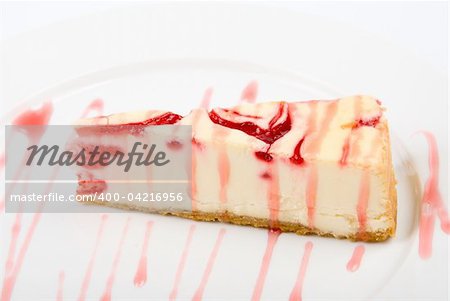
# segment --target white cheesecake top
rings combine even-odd
[[[125,125],[143,126],[169,124],[192,125],[193,139],[199,143],[212,140],[221,143],[226,143],[249,148],[256,153],[260,159],[270,161],[274,154],[278,158],[290,159],[293,164],[302,164],[315,161],[338,162],[343,165],[349,164],[369,167],[376,169],[385,166],[384,161],[388,136],[384,133],[387,129],[387,125],[380,102],[372,97],[358,95],[329,101],[288,102],[271,102],[254,104],[244,103],[228,109],[215,108],[210,111],[202,108],[193,110],[185,117],[169,112],[152,110],[131,112],[80,120],[76,123],[80,126]]]

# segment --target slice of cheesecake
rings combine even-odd
[[[136,113],[125,113],[97,118],[80,120],[77,127],[79,135],[98,135],[113,140],[136,134],[136,127],[142,133],[156,126],[172,124],[192,126],[191,199],[191,210],[158,211],[160,212],[205,221],[219,221],[251,226],[275,228],[285,231],[366,241],[382,241],[394,235],[396,226],[396,193],[387,122],[380,102],[368,96],[354,96],[330,101],[288,102],[274,102],[254,104],[245,103],[229,109],[217,108],[212,110],[196,109],[184,117],[170,112],[152,111]],[[101,178],[110,166],[100,168],[82,168],[79,172],[79,194],[87,194],[109,191],[109,183]],[[151,212],[157,211],[144,203],[113,202],[108,205]],[[119,131],[110,132],[101,128],[105,125],[116,125]],[[125,125],[133,125],[133,130],[129,130]]]

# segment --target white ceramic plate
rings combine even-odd
[[[8,103],[4,124],[25,107],[51,99],[56,106],[51,124],[64,124],[77,118],[89,102],[97,98],[104,99],[106,113],[144,109],[166,109],[183,114],[198,105],[206,88],[214,87],[212,106],[229,106],[237,103],[242,90],[249,81],[256,80],[259,84],[258,100],[304,100],[336,97],[355,92],[377,93],[389,111],[391,126],[394,130],[393,149],[396,174],[398,182],[399,208],[397,237],[384,243],[365,245],[366,251],[360,269],[354,273],[347,272],[346,266],[356,244],[338,240],[282,234],[275,248],[262,296],[263,300],[284,300],[288,298],[294,285],[306,241],[312,241],[314,245],[304,282],[303,297],[307,300],[343,300],[401,296],[411,282],[402,268],[407,264],[419,273],[416,241],[418,204],[420,181],[413,167],[415,161],[402,141],[406,131],[398,120],[411,120],[401,114],[404,104],[402,96],[395,102],[391,97],[402,95],[404,82],[378,90],[354,74],[358,69],[369,80],[377,79],[377,85],[387,87],[386,79],[379,80],[378,68],[367,62],[370,72],[358,65],[367,55],[382,52],[385,60],[399,68],[409,63],[422,70],[427,69],[397,50],[379,41],[356,50],[351,40],[366,41],[365,35],[336,24],[327,24],[313,18],[280,11],[275,14],[271,9],[240,7],[240,14],[246,13],[246,23],[239,18],[232,22],[236,7],[199,5],[174,7],[164,5],[115,11],[61,25],[4,46],[18,70],[29,70],[35,77],[25,75],[22,82],[10,86],[22,87],[32,95],[19,104]],[[105,289],[124,224],[129,216],[131,221],[118,265],[113,287],[113,300],[167,299],[173,286],[177,267],[192,221],[174,218],[127,212],[109,215],[104,234],[100,242],[87,296],[93,299],[99,299]],[[58,275],[64,270],[64,299],[77,298],[93,251],[100,218],[99,214],[45,214],[41,220],[26,255],[13,295],[16,300],[46,300],[55,296],[58,290]],[[178,300],[191,299],[199,285],[217,234],[222,227],[227,230],[204,293],[204,300],[251,299],[267,240],[267,231],[221,224],[196,223],[196,229],[180,284]],[[148,282],[139,289],[133,285],[147,223],[150,219],[154,222],[148,249]],[[38,38],[42,48],[34,63],[30,57],[21,57],[21,47],[32,44]],[[10,230],[15,214],[2,215],[2,246],[10,242]],[[322,39],[336,42],[336,31],[341,42],[338,52],[320,53]],[[230,42],[225,51],[219,44],[208,44],[201,52],[197,48],[205,44],[199,37],[216,41],[215,34],[226,33],[222,40]],[[440,247],[434,255],[441,264],[446,261],[445,237],[437,235],[435,245]],[[436,98],[441,97],[440,76],[429,72],[434,82],[426,81],[423,85],[434,88]],[[251,27],[250,43],[246,42],[236,23],[241,23]],[[296,28],[302,45],[281,33],[287,33],[287,25]],[[52,58],[43,49],[53,52],[44,43],[54,43],[55,35],[61,36]],[[388,77],[394,74],[418,81],[406,70],[390,70]],[[445,269],[433,269],[432,277],[437,280],[447,276]],[[6,89],[4,93],[12,99],[22,97],[24,93]],[[88,55],[78,55],[93,44],[95,61]],[[26,231],[33,215],[23,218],[22,234]],[[438,296],[442,296],[442,284],[431,289]],[[419,294],[432,295],[426,283]],[[92,30],[99,31],[101,40],[93,40]],[[260,48],[265,39],[272,54]],[[348,59],[344,51],[354,51],[353,60]],[[48,69],[42,69],[44,60],[51,60]],[[125,33],[137,37],[124,42]],[[264,20],[274,20],[266,31]],[[72,49],[64,48],[69,36]],[[175,46],[186,48],[176,55]],[[241,52],[236,52],[235,47],[248,47]],[[422,93],[423,87],[416,87],[414,93]],[[348,89],[352,80],[357,90]],[[252,59],[248,55],[251,49],[256,54]],[[284,65],[283,60],[291,61],[292,66]],[[302,30],[306,25],[314,34]],[[1,252],[4,259],[7,251],[2,247]],[[400,286],[389,288],[396,280]],[[20,235],[19,248],[25,240]],[[290,44],[295,49],[304,51],[290,51]],[[263,27],[256,31],[255,23]],[[122,40],[115,40],[116,35],[122,36]],[[36,76],[41,67],[42,77]],[[41,83],[39,88],[33,79]],[[108,47],[117,47],[108,52]]]

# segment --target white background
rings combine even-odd
[[[437,2],[425,4],[421,2],[399,2],[395,3],[387,1],[335,2],[273,2],[261,1],[265,6],[283,7],[314,15],[331,18],[336,20],[376,34],[404,48],[432,64],[443,73],[447,73],[448,65],[448,12],[446,2]],[[91,13],[97,13],[109,9],[133,5],[133,2],[75,2],[65,1],[21,3],[17,1],[1,3],[0,36],[1,42],[22,33],[71,18]]]
[[[352,3],[336,2],[331,3],[293,2],[275,3],[267,2],[262,5],[282,7],[308,14],[330,18],[368,32],[375,34],[405,50],[431,66],[448,79],[448,6],[447,2],[429,3],[418,2],[408,3],[403,2],[393,3],[385,2],[381,3],[377,2]],[[31,31],[40,29],[71,18],[76,18],[83,15],[97,13],[122,6],[132,6],[134,3],[104,2],[100,3],[80,2],[24,3],[9,2],[0,4],[0,36],[1,42],[5,43]],[[405,266],[405,270],[401,275],[410,274],[412,279],[408,283],[412,286],[420,285],[421,282],[431,284],[434,280],[427,277],[427,262],[416,262],[416,265]],[[386,291],[386,296],[402,296],[398,289],[399,285],[406,283],[395,277]],[[404,289],[417,289],[412,287],[408,288],[400,286]],[[440,183],[447,188],[447,183]],[[2,104],[7,100],[1,99]],[[420,267],[421,274],[417,273]],[[448,127],[448,114],[446,124]]]

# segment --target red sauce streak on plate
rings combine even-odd
[[[40,108],[35,110],[31,109],[25,111],[12,120],[12,124],[19,126],[30,126],[35,125],[38,127],[24,127],[23,129],[26,133],[27,136],[30,141],[37,142],[43,134],[45,130],[43,126],[47,125],[53,113],[53,106],[51,102],[44,102]]]
[[[108,278],[106,285],[105,290],[100,300],[103,301],[107,301],[111,300],[112,292],[112,290],[114,283],[118,267],[118,266],[120,262],[122,251],[128,230],[130,221],[130,218],[128,218],[122,231],[122,232],[118,247],[117,246],[116,252],[113,263],[112,269]]]
[[[22,212],[18,212],[15,217],[15,219],[13,225],[11,229],[11,238],[5,264],[5,275],[9,275],[14,265],[14,258],[16,251],[18,239],[22,225],[21,220],[22,222]]]
[[[99,116],[103,115],[104,107],[104,103],[102,99],[95,99],[85,108],[81,116],[81,118],[85,118],[89,116],[91,112],[95,111],[97,116]]]
[[[58,286],[56,300],[59,301],[63,301],[63,292],[65,276],[64,270],[59,273],[58,280]]]
[[[41,218],[41,212],[37,211],[34,215],[16,259],[14,262],[14,257],[21,228],[21,220],[22,212],[17,212],[15,221],[11,230],[11,240],[8,253],[6,258],[5,271],[2,288],[1,300],[8,301],[11,299],[12,294],[17,278],[19,274],[28,249],[34,234],[36,228]],[[25,127],[21,128],[27,137],[30,143],[37,143],[45,131],[44,125],[47,125],[53,113],[53,106],[51,102],[46,102],[38,109],[30,109],[25,111],[12,120],[12,124],[18,126],[30,126],[34,125],[37,127]],[[19,169],[14,178],[18,180],[23,169]],[[2,210],[4,206],[4,199],[1,203]]]
[[[33,110],[32,109],[24,111],[24,112],[12,120],[12,124],[19,126],[26,126],[21,129],[25,132],[30,142],[37,143],[46,130],[43,126],[48,124],[53,113],[53,104],[50,102],[45,102],[39,109]],[[28,127],[32,125],[36,125],[36,127]]]
[[[206,111],[209,108],[211,101],[213,93],[213,89],[214,88],[210,87],[206,89],[203,96],[200,107],[205,109]]]
[[[282,232],[278,230],[272,230],[272,229],[268,231],[268,239],[265,252],[262,261],[261,266],[252,297],[251,301],[256,301],[260,300],[265,281],[269,267],[274,248],[279,236]]]
[[[25,237],[18,254],[13,267],[9,274],[4,277],[1,297],[0,300],[5,301],[9,301],[11,298],[13,290],[24,260],[28,249],[34,234],[36,228],[40,220],[41,216],[41,212],[34,213],[34,215]]]
[[[422,259],[427,259],[431,257],[432,251],[432,245],[434,230],[434,225],[436,214],[439,219],[441,224],[441,228],[444,233],[450,234],[450,219],[439,189],[439,156],[436,138],[429,132],[425,131],[421,131],[427,140],[429,149],[429,155],[428,159],[429,165],[429,175],[425,185],[421,203],[421,209],[419,227],[419,254]]]
[[[0,170],[2,170],[5,166],[5,156],[3,152],[1,155],[0,153]]]
[[[176,300],[181,279],[184,269],[189,252],[190,247],[193,237],[193,235],[195,231],[195,225],[191,225],[189,231],[183,250],[177,269],[174,283],[173,287],[169,296],[169,300],[172,301]]]
[[[97,255],[98,248],[102,237],[103,235],[105,224],[108,218],[109,217],[106,214],[102,215],[100,223],[96,236],[94,247],[85,273],[81,287],[80,292],[78,299],[80,301],[84,301],[86,298],[87,291],[89,287],[90,282]]]
[[[215,262],[217,256],[224,236],[226,232],[226,230],[222,228],[219,232],[213,249],[208,260],[208,262],[202,277],[201,282],[199,286],[194,295],[192,300],[198,301],[202,300],[203,293],[209,278]]]
[[[309,241],[305,244],[304,251],[304,252],[299,270],[296,282],[290,296],[289,300],[292,301],[301,301],[302,299],[303,284],[305,277],[311,253],[313,247],[313,243]]]
[[[148,221],[146,225],[146,229],[140,257],[136,273],[135,274],[134,281],[134,285],[138,287],[141,287],[146,283],[147,279],[147,254],[150,235],[152,227],[154,223],[153,221]]]
[[[346,269],[350,272],[354,272],[358,270],[363,256],[365,252],[365,248],[363,245],[359,245],[354,248],[354,250],[352,256],[348,262],[346,266]]]
[[[241,94],[241,101],[246,101],[250,103],[254,103],[256,100],[258,93],[258,83],[255,81],[251,81],[243,90]]]

